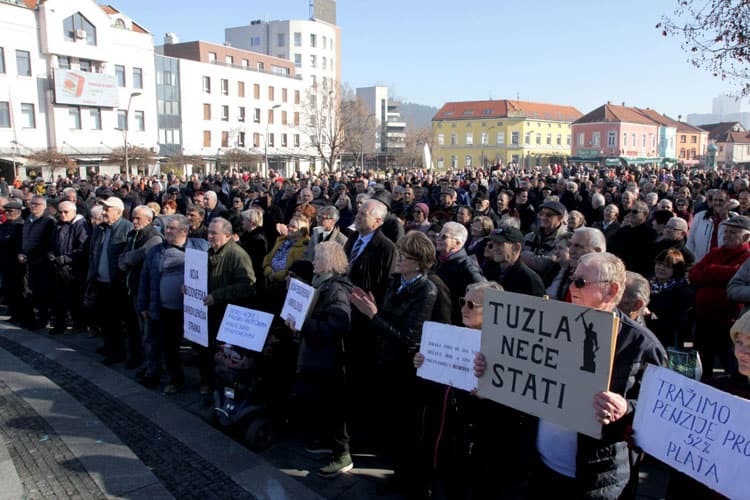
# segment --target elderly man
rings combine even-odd
[[[486,281],[478,265],[474,259],[468,256],[464,247],[469,233],[462,224],[455,222],[447,222],[443,227],[436,241],[436,247],[438,259],[436,267],[436,273],[443,281],[450,291],[451,303],[451,323],[458,326],[463,326],[460,299],[464,296],[467,286],[471,284]]]
[[[721,223],[723,240],[721,246],[712,250],[692,267],[688,274],[689,283],[696,289],[696,323],[695,344],[700,354],[703,365],[703,376],[706,380],[712,377],[715,364],[716,356],[727,373],[735,373],[737,368],[728,334],[729,328],[739,312],[738,304],[728,298],[727,287],[731,279],[750,256],[750,216],[735,216]]]
[[[227,220],[218,216],[208,226],[208,242],[210,247],[208,251],[209,268],[208,285],[208,294],[203,300],[208,309],[209,347],[201,350],[200,368],[201,384],[201,394],[208,394],[213,380],[213,360],[216,337],[227,306],[231,303],[235,305],[248,306],[255,291],[254,287],[256,279],[250,257],[232,238],[232,224]]]
[[[23,297],[24,265],[19,261],[18,256],[22,251],[22,245],[24,221],[21,215],[23,207],[22,203],[15,198],[3,204],[3,209],[6,219],[0,226],[0,275],[2,279],[2,295],[7,306],[11,323],[21,323],[26,321],[28,312],[24,307]]]
[[[522,257],[524,264],[542,276],[546,275],[554,265],[553,252],[557,238],[566,232],[567,210],[559,201],[546,201],[540,207],[538,213],[538,227],[536,231],[527,234],[524,239]]]
[[[338,229],[337,224],[339,217],[339,212],[337,208],[333,206],[326,206],[319,209],[316,214],[316,218],[318,225],[314,228],[309,242],[303,258],[312,262],[314,258],[316,246],[320,243],[326,241],[334,241],[344,247],[349,239]]]
[[[475,209],[474,213],[474,217],[484,216],[488,217],[492,220],[494,228],[498,228],[500,225],[500,217],[491,209],[489,199],[486,193],[482,191],[478,191],[473,200]]]
[[[226,217],[228,214],[228,210],[218,199],[218,197],[215,191],[207,191],[204,196],[205,220],[206,225],[210,224],[212,220],[218,217]]]
[[[653,227],[647,223],[649,210],[645,202],[637,201],[632,206],[625,218],[622,227],[617,231],[608,245],[611,252],[623,260],[627,269],[649,277],[653,275],[654,255],[654,244],[657,238],[657,234]]]
[[[45,213],[47,208],[46,198],[37,195],[32,197],[29,203],[29,216],[25,221],[23,229],[22,252],[18,256],[18,260],[26,266],[28,285],[31,292],[31,306],[34,316],[28,326],[32,329],[40,329],[46,326],[49,315],[51,292],[48,281],[53,268],[49,256],[54,251],[54,236],[55,220]]]
[[[701,260],[710,250],[719,246],[723,240],[723,232],[724,226],[720,223],[737,214],[730,212],[728,205],[728,195],[726,191],[722,190],[712,190],[713,192],[707,209],[700,211],[695,214],[687,241],[687,248],[694,254],[696,262]]]
[[[74,327],[83,326],[83,315],[81,307],[84,289],[90,232],[85,218],[81,215],[76,213],[76,204],[71,201],[62,201],[58,206],[59,218],[55,228],[54,237],[54,253],[50,255],[55,271],[55,289],[62,292],[54,294],[53,303],[53,310],[54,322],[52,334],[62,333],[66,327],[66,318],[69,311]]]
[[[188,219],[190,224],[189,238],[199,238],[206,239],[207,235],[207,227],[204,223],[205,215],[205,210],[203,206],[195,204],[196,205],[190,205],[186,213]]]
[[[118,263],[120,270],[126,274],[126,286],[129,299],[129,307],[126,317],[127,335],[130,357],[125,366],[128,370],[136,368],[142,363],[142,345],[145,325],[141,317],[137,312],[136,304],[140,281],[140,274],[146,255],[151,248],[161,243],[163,238],[161,234],[153,224],[154,214],[150,207],[139,205],[133,209],[131,217],[133,228],[127,236],[126,249],[121,255]]]
[[[688,231],[688,225],[686,221],[679,217],[671,217],[664,226],[662,237],[654,243],[654,256],[658,256],[663,251],[672,248],[679,250],[682,254],[688,268],[692,266],[695,262],[695,258],[691,251],[686,246]]]
[[[619,209],[615,204],[610,204],[605,206],[603,213],[603,217],[602,221],[592,224],[592,227],[598,229],[604,233],[606,240],[610,242],[614,234],[621,228],[621,223],[618,219],[619,215]]]
[[[125,345],[124,316],[129,312],[127,292],[125,285],[125,275],[118,267],[119,256],[126,250],[127,236],[134,226],[131,222],[123,218],[124,203],[119,198],[112,196],[98,202],[102,209],[102,222],[96,226],[91,236],[90,255],[87,277],[88,286],[86,304],[88,310],[94,315],[94,319],[103,336],[103,347],[96,352],[104,355],[103,365],[111,365],[125,360]]]
[[[208,252],[208,241],[198,238],[189,238],[189,221],[184,215],[173,215],[168,218],[164,229],[165,233],[164,242],[155,246],[148,252],[142,269],[137,298],[137,309],[145,324],[144,331],[144,351],[146,362],[141,384],[147,387],[156,387],[161,382],[161,357],[163,356],[169,379],[164,391],[166,395],[178,392],[184,384],[184,377],[180,360],[180,345],[183,335],[183,305],[184,297],[181,292],[184,281],[184,268],[185,250],[189,248]]]
[[[526,265],[521,259],[522,245],[524,237],[518,228],[505,226],[494,230],[490,235],[490,240],[485,249],[485,256],[498,265],[499,272],[497,276],[487,274],[487,278],[492,281],[497,281],[507,291],[541,297],[545,294],[545,288],[540,276]]]
[[[449,220],[456,221],[458,209],[459,207],[456,201],[457,197],[457,193],[455,189],[449,186],[442,186],[440,194],[440,203],[439,210],[444,212],[449,215]]]
[[[547,288],[547,294],[554,299],[567,302],[571,301],[570,287],[572,283],[572,274],[576,267],[580,258],[584,255],[591,253],[597,253],[606,252],[607,249],[606,240],[603,233],[598,229],[586,227],[580,227],[574,231],[570,241],[569,249],[569,263],[561,269]]]
[[[630,454],[626,440],[632,421],[642,377],[648,364],[666,366],[667,358],[664,349],[654,335],[649,330],[635,322],[617,309],[625,288],[626,270],[621,260],[609,253],[593,253],[581,257],[574,274],[575,285],[572,289],[572,300],[574,304],[617,314],[619,321],[609,390],[595,394],[592,404],[594,414],[604,427],[601,439],[590,438],[545,420],[539,420],[535,442],[528,445],[535,448],[537,459],[531,473],[529,498],[622,498],[637,479],[636,460]],[[477,353],[475,360],[475,376],[485,376],[487,365],[483,354]]]
[[[645,326],[645,321],[644,314],[650,301],[650,285],[648,280],[638,273],[626,271],[626,281],[624,293],[618,305],[619,310],[626,314],[629,318],[638,323]]]

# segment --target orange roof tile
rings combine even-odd
[[[504,118],[512,114],[517,113],[524,117],[542,120],[573,121],[582,115],[575,107],[523,101],[499,100],[480,101],[449,102],[445,104],[432,119],[437,121],[442,120],[493,118]]]
[[[23,0],[26,7],[27,7],[30,9],[35,9],[39,3],[38,0]]]
[[[658,123],[642,113],[636,108],[632,108],[624,106],[608,103],[597,108],[580,118],[575,123],[623,122],[630,123],[635,123],[653,125],[658,125]]]

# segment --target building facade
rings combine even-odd
[[[406,132],[406,123],[401,119],[398,104],[389,98],[388,88],[384,86],[375,86],[371,87],[356,88],[356,97],[364,103],[369,113],[368,118],[374,119],[375,139],[374,137],[375,153],[396,156],[402,154],[405,148]]]
[[[507,100],[447,102],[432,119],[433,143],[433,160],[438,168],[458,168],[499,164],[543,165],[560,162],[571,154],[571,123],[581,117],[581,113],[571,106]]]
[[[711,160],[711,165],[720,167],[731,166],[736,166],[743,167],[750,166],[750,133],[738,122],[723,122],[703,125],[700,128],[708,133],[708,139],[709,143],[712,147]]]

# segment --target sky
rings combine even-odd
[[[732,85],[690,65],[678,39],[665,38],[655,27],[663,14],[670,14],[678,0],[631,0],[623,3],[610,0],[537,0],[531,3],[506,0],[338,0],[336,20],[342,31],[342,81],[352,88],[384,84],[400,100],[440,107],[446,102],[489,99],[516,99],[574,106],[584,114],[609,101],[630,106],[649,107],[676,118],[691,113],[710,113],[712,98],[733,90]],[[224,43],[224,28],[247,25],[253,20],[308,19],[309,0],[229,0],[209,2],[194,0],[106,0],[152,33],[156,44],[162,44],[165,32],[175,32],[181,42],[196,40]]]

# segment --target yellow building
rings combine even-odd
[[[435,166],[439,169],[485,166],[497,164],[545,165],[560,161],[571,154],[571,123],[583,115],[575,107],[511,100],[447,102],[432,119],[433,142],[432,155]]]

